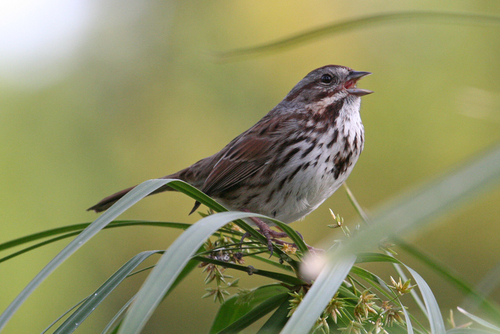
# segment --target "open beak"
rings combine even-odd
[[[361,78],[368,75],[372,74],[371,72],[355,71],[351,71],[347,77],[346,80],[346,84],[344,85],[348,93],[352,95],[358,96],[362,96],[367,95],[373,93],[373,91],[357,88],[356,85],[357,81]]]

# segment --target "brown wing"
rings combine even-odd
[[[215,196],[228,189],[236,185],[266,166],[267,163],[273,159],[280,141],[296,131],[297,123],[297,118],[295,114],[286,116],[280,113],[278,109],[274,109],[250,129],[236,138],[225,148],[225,152],[221,159],[215,164],[211,172],[205,181],[202,190],[209,196]]]
[[[210,196],[218,194],[239,183],[255,173],[264,166],[272,158],[271,148],[275,143],[275,139],[268,136],[262,137],[257,137],[249,135],[240,138],[226,153],[217,163],[212,170],[205,182],[202,190]]]

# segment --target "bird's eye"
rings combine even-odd
[[[333,82],[333,76],[329,74],[323,74],[320,79],[321,82],[325,84],[329,84]]]

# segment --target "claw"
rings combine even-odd
[[[266,238],[267,242],[267,247],[270,252],[270,257],[272,257],[274,249],[273,246],[273,241],[281,243],[276,239],[289,237],[285,232],[280,232],[272,230],[264,221],[258,218],[252,217],[250,218],[257,227],[260,233]],[[245,238],[251,236],[247,231],[243,236],[240,242],[240,246]],[[241,211],[248,212],[246,209]]]
[[[242,248],[242,244],[245,238],[247,238],[251,236],[251,234],[247,232],[244,234],[243,235],[240,241],[240,249]]]
[[[289,236],[286,233],[282,232],[278,232],[271,229],[265,222],[260,219],[256,218],[250,218],[256,225],[258,228],[260,233],[266,238],[268,245],[268,249],[270,252],[270,258],[273,254],[273,245],[272,243],[273,239],[278,238],[284,238]]]

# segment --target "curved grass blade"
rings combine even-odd
[[[79,232],[73,232],[62,235],[56,237],[36,244],[23,249],[13,253],[0,259],[0,263],[6,261],[23,254],[36,249],[43,246],[53,243],[57,241],[72,237],[81,233],[81,231],[77,231]]]
[[[248,296],[244,297],[238,295],[234,295],[226,300],[222,306],[219,309],[213,323],[209,333],[218,333],[241,318],[246,314],[263,302],[270,298],[284,293],[288,293],[289,290],[278,284],[271,284],[256,288],[248,292]]]
[[[492,332],[473,328],[456,328],[447,331],[447,334],[492,334]]]
[[[56,235],[59,235],[64,233],[77,231],[81,231],[90,225],[92,223],[79,223],[81,224],[76,224],[57,228],[51,229],[45,231],[39,232],[29,235],[12,240],[5,242],[0,244],[0,251],[1,251],[31,242]]]
[[[106,334],[112,329],[113,329],[113,333],[116,333],[118,329],[119,324],[121,324],[117,321],[122,318],[129,307],[136,297],[136,295],[135,295],[130,299],[129,299],[113,317],[104,329],[103,328],[102,334]]]
[[[0,245],[0,251],[1,251],[41,239],[69,232],[81,231],[88,227],[91,223],[78,223],[80,224],[75,224],[51,229],[39,232],[2,243]],[[153,221],[125,220],[116,221],[115,220],[106,226],[105,229],[128,226],[156,226],[186,229],[191,225],[184,223],[165,222]]]
[[[446,331],[442,316],[441,315],[440,309],[434,296],[430,288],[423,278],[415,271],[409,267],[405,265],[406,268],[414,278],[417,285],[422,295],[422,299],[423,299],[427,309],[427,317],[429,321],[431,329],[431,333],[438,334],[442,334],[446,333]]]
[[[227,327],[222,330],[217,333],[219,334],[230,334],[237,333],[244,329],[270,312],[280,306],[286,299],[287,301],[289,296],[288,291],[280,294],[273,296],[267,299],[263,302],[258,305],[251,310],[242,317]]]
[[[471,319],[472,320],[479,324],[492,330],[498,333],[500,333],[500,328],[476,316],[470,313],[459,307],[457,307],[458,311],[460,312]]]
[[[336,257],[334,261],[327,263],[304,298],[286,324],[281,333],[283,334],[294,333],[308,333],[331,299],[337,291],[354,264],[356,259],[355,255],[345,255]]]
[[[472,163],[463,164],[461,168],[457,169],[419,189],[409,193],[385,208],[372,222],[366,229],[346,242],[342,251],[349,253],[362,251],[375,246],[386,237],[400,234],[408,231],[418,223],[420,228],[425,223],[429,223],[431,219],[450,210],[466,200],[496,184],[500,178],[500,147],[497,146]],[[431,325],[431,332],[436,333],[445,333],[444,324],[434,297],[428,286],[418,273],[407,267],[419,285],[427,310],[427,315]]]
[[[217,230],[228,223],[235,220],[252,217],[268,218],[262,215],[242,212],[221,212],[202,219],[190,227],[177,238],[161,258],[151,273],[138,293],[136,301],[132,304],[125,317],[119,332],[121,334],[139,333],[158,305],[179,273],[199,247]],[[259,233],[243,222],[240,222],[241,226]]]
[[[464,164],[439,178],[401,196],[381,208],[371,221],[370,225],[354,237],[345,242],[344,252],[351,253],[356,253],[368,251],[378,246],[381,241],[388,237],[396,236],[407,233],[418,225],[419,229],[436,217],[454,209],[460,204],[497,185],[500,180],[500,146],[496,146],[475,160]]]
[[[381,278],[365,269],[361,268],[362,267],[353,266],[350,271],[350,275],[356,275],[368,282],[377,290],[383,294],[389,299],[393,299],[398,298],[385,282]]]
[[[268,53],[277,52],[327,36],[357,29],[394,22],[403,22],[432,21],[440,23],[478,25],[500,25],[500,17],[491,15],[451,12],[419,11],[390,13],[366,16],[361,18],[331,24],[318,28],[307,31],[269,43],[247,48],[242,48],[220,53],[215,55],[215,60],[225,62],[239,60],[246,57],[262,55]]]
[[[424,303],[421,299],[416,290],[412,289],[410,293],[413,299],[416,303],[417,305],[424,314],[426,313],[426,307]],[[393,266],[396,271],[403,281],[407,281],[408,279],[405,273],[402,268],[402,265],[401,265],[397,263],[393,264]]]
[[[113,333],[117,332],[119,326],[118,319],[121,319],[130,305],[136,297],[135,294],[130,300],[125,303],[122,307],[115,315],[103,330],[102,334],[105,334],[114,327]],[[197,267],[198,261],[190,260],[167,292],[166,296],[172,292],[175,288],[191,271]],[[131,273],[128,277],[133,275],[144,270],[143,268],[142,270]],[[149,267],[146,269],[150,269],[153,267]]]
[[[401,263],[399,260],[391,256],[384,254],[378,253],[368,252],[366,253],[362,253],[356,254],[357,256],[356,263],[370,263],[377,262],[396,263]]]
[[[486,298],[484,294],[479,291],[481,290],[476,289],[447,266],[444,264],[437,261],[397,236],[393,236],[391,239],[400,247],[407,252],[423,262],[432,269],[468,295],[469,300],[473,300],[476,304],[484,309],[488,314],[494,318],[500,318],[500,309],[497,304]],[[364,223],[368,225],[371,223],[368,216],[361,207],[352,193],[345,183],[344,184],[348,197],[357,212]],[[417,304],[422,311],[425,312],[425,306],[417,294],[415,290],[411,290],[411,294]],[[406,281],[406,277],[397,261],[393,265],[402,279]],[[359,259],[360,255],[358,255],[358,261]]]
[[[72,241],[42,269],[14,300],[0,316],[0,331],[2,330],[21,305],[38,286],[62,263],[96,234],[122,213],[139,201],[163,185],[167,184],[180,191],[186,193],[191,197],[216,210],[225,211],[225,208],[203,193],[190,185],[180,180],[164,179],[155,179],[146,181],[137,186],[113,205],[91,224],[79,235]],[[245,226],[256,234],[260,236],[255,230],[248,226]]]
[[[57,323],[68,314],[70,313],[80,305],[84,303],[87,299],[89,297],[85,297],[85,298],[81,300],[66,311],[60,316],[56,319],[48,326],[41,332],[41,334],[45,334],[48,331]]]
[[[458,274],[451,269],[445,264],[435,259],[421,251],[412,245],[399,238],[392,238],[398,245],[400,247],[407,252],[423,262],[437,273],[446,279],[450,283],[454,285],[458,289],[467,294],[468,299],[474,300],[475,304],[479,306],[494,318],[500,319],[500,309],[497,304],[494,303],[486,297]]]
[[[97,289],[94,293],[90,295],[80,307],[58,327],[54,334],[62,334],[71,333],[76,330],[79,326],[105,299],[124,279],[130,275],[135,268],[152,255],[162,253],[164,251],[156,250],[152,251],[142,252],[135,256],[118,270]]]
[[[413,326],[411,322],[411,319],[404,306],[399,299],[383,280],[377,276],[370,272],[362,268],[357,267],[353,266],[351,270],[351,274],[355,274],[367,281],[376,289],[382,293],[388,298],[397,300],[405,317],[406,329],[408,334],[413,334]],[[391,261],[379,261],[382,262],[393,262]],[[378,255],[383,255],[382,253]]]
[[[110,224],[103,228],[104,229],[114,228],[128,226],[157,226],[175,228],[186,230],[192,224],[183,223],[161,222],[132,221],[114,221],[110,223]],[[2,258],[0,258],[0,263],[8,260],[20,255],[48,244],[74,236],[79,234],[84,229],[77,229],[76,231],[57,236],[57,237],[44,241],[26,248]],[[56,234],[62,233],[62,231],[67,231],[66,227],[51,230]],[[84,224],[71,225],[73,226],[90,225],[90,223],[82,223]],[[44,235],[48,231],[44,231],[36,234]],[[30,242],[37,239],[27,241]]]
[[[294,286],[305,284],[306,283],[302,280],[293,276],[288,275],[275,272],[254,268],[252,266],[251,270],[248,266],[244,266],[236,264],[217,260],[200,256],[194,256],[193,259],[197,261],[215,264],[223,267],[244,272],[250,275],[257,275],[280,281],[286,284]]]
[[[422,277],[412,269],[400,261],[389,255],[373,253],[363,253],[359,255],[359,262],[387,262],[400,265],[405,266],[414,278],[416,283],[422,294],[427,312],[428,318],[431,325],[431,333],[444,333],[445,329],[444,325],[437,302],[430,288]],[[379,285],[386,289],[388,289],[386,284],[376,276],[370,273],[362,273],[366,270],[357,267],[353,267],[355,273],[360,274],[366,279],[376,280],[374,281],[378,283],[373,285],[375,286]],[[409,316],[407,318],[407,323],[411,325]],[[405,316],[407,315],[405,311]]]
[[[259,330],[256,334],[271,334],[280,333],[283,328],[288,320],[289,304],[291,298],[290,294],[282,303],[278,308],[273,314]]]
[[[382,208],[371,222],[371,224],[354,237],[345,242],[339,250],[341,254],[354,254],[374,248],[385,238],[404,233],[419,224],[419,228],[439,215],[451,210],[461,203],[495,185],[500,180],[500,147],[496,146],[481,157],[471,163],[464,164],[459,168],[416,190],[410,192]],[[421,277],[416,272],[411,271],[422,285],[427,310],[439,310],[434,297]],[[435,313],[428,315],[432,326],[437,331],[433,333],[443,332],[442,319],[434,318]],[[336,261],[337,258],[330,257],[330,261]]]
[[[291,269],[291,267],[287,265],[281,264],[278,262],[276,262],[267,258],[262,257],[257,255],[249,255],[249,257],[260,261],[268,264],[272,266],[276,267],[285,271],[294,272],[292,267]]]
[[[62,263],[108,224],[135,203],[163,185],[173,180],[149,180],[139,185],[117,202],[105,212],[71,242],[45,266],[14,300],[0,316],[0,331],[2,330],[17,310],[38,286]],[[182,181],[173,181],[177,183]]]
[[[370,225],[370,220],[368,216],[359,203],[350,189],[347,185],[347,183],[344,183],[343,185],[346,192],[348,198],[355,210],[366,225]]]

